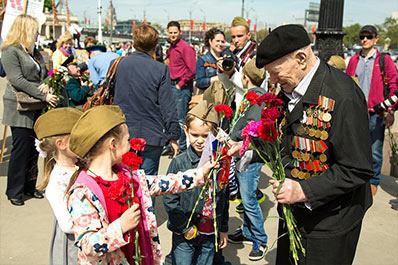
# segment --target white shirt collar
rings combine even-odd
[[[320,63],[320,59],[318,57],[317,60],[314,66],[300,82],[291,94],[290,94],[283,92],[290,100],[288,104],[288,108],[290,112],[293,110],[296,105],[305,94],[315,73],[319,67]]]
[[[305,76],[296,87],[291,94],[286,93],[284,92],[287,97],[291,99],[297,98],[297,97],[301,98],[305,94],[312,79],[320,64],[320,60],[318,57],[317,60],[315,64],[311,70]]]

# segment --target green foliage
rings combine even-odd
[[[360,44],[359,35],[359,31],[362,26],[358,23],[345,27],[343,27],[343,31],[347,33],[346,34],[343,39],[343,42],[346,47],[351,47],[355,44]]]
[[[387,17],[382,25],[375,25],[376,29],[377,28],[379,40],[378,39],[377,45],[384,46],[388,37],[390,40],[390,49],[398,49],[398,20],[391,17]],[[359,35],[359,31],[362,26],[358,23],[345,27],[342,28],[346,33],[343,40],[344,46],[351,47],[355,44],[360,45]]]
[[[268,30],[262,29],[257,31],[257,35],[256,37],[258,41],[258,45],[269,33]],[[254,38],[254,35],[252,31],[252,35]]]
[[[52,4],[52,0],[44,0],[44,4],[43,11],[44,12],[46,8],[47,8],[49,12],[52,12],[53,7]]]
[[[161,32],[162,32],[163,28],[159,23],[154,23],[150,25],[152,26],[157,30]]]

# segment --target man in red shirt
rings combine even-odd
[[[171,79],[172,80],[173,92],[176,102],[176,106],[178,113],[179,122],[181,127],[181,135],[179,139],[179,146],[180,152],[186,151],[186,137],[182,127],[185,125],[185,119],[188,109],[188,105],[190,101],[193,90],[193,80],[195,76],[196,61],[195,54],[195,50],[181,38],[181,33],[180,24],[176,21],[170,21],[167,26],[168,35],[170,44],[169,51],[167,55],[169,59],[169,67]]]

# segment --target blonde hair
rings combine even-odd
[[[41,150],[47,153],[47,155],[44,159],[44,178],[42,182],[38,188],[40,190],[45,190],[49,182],[51,173],[56,163],[56,159],[58,154],[58,150],[56,146],[56,141],[59,139],[63,139],[61,140],[66,141],[69,136],[69,134],[63,134],[65,135],[61,135],[46,137],[41,140],[39,146]]]
[[[72,41],[72,47],[74,43],[73,40],[73,35],[69,32],[64,32],[64,34],[62,34],[59,38],[57,42],[57,48],[59,48],[66,42],[70,40]]]
[[[29,53],[31,53],[37,38],[37,33],[39,28],[39,24],[37,19],[29,15],[22,14],[17,16],[12,25],[5,39],[0,48],[2,50],[8,46],[18,46],[23,45],[27,49]]]

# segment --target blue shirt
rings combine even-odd
[[[359,57],[359,61],[356,69],[355,74],[357,76],[360,86],[360,87],[364,94],[366,98],[366,101],[368,101],[369,94],[370,90],[371,82],[373,67],[376,57],[377,53],[375,49],[373,55],[368,58],[367,58],[361,53]]]
[[[210,51],[209,51],[204,55],[199,57],[196,64],[196,76],[195,78],[197,87],[201,89],[205,89],[209,87],[211,82],[210,78],[217,75],[217,62],[216,58],[212,55]]]
[[[90,73],[90,79],[97,89],[102,83],[103,83],[105,79],[112,60],[116,59],[119,55],[115,53],[111,52],[102,52],[93,56],[88,62],[88,69]]]

